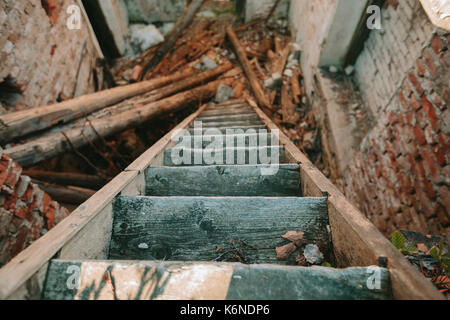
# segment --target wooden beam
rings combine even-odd
[[[266,96],[259,80],[253,70],[247,57],[246,52],[242,46],[236,34],[230,26],[226,30],[229,39],[233,46],[237,56],[244,71],[249,81],[250,85],[259,105],[263,108],[271,113],[275,112],[270,102]]]
[[[48,128],[57,124],[66,123],[73,120],[90,114],[93,112],[119,102],[126,99],[161,87],[170,83],[187,78],[194,74],[194,70],[188,69],[176,74],[125,86],[110,89],[79,97],[56,104],[34,108],[0,116],[0,142],[5,143],[22,136]]]
[[[96,193],[96,191],[88,189],[82,188],[63,186],[58,185],[40,181],[33,179],[32,182],[36,184],[54,200],[63,203],[76,205],[80,205],[86,201]]]
[[[24,170],[23,175],[29,176],[34,179],[46,182],[62,185],[68,185],[91,189],[98,190],[108,183],[108,181],[98,176],[77,173],[65,172],[57,172],[38,170]]]

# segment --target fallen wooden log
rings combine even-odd
[[[56,124],[66,123],[75,119],[88,115],[97,110],[101,109],[129,98],[183,79],[193,75],[195,70],[187,69],[182,72],[176,74],[138,83],[106,90],[83,96],[57,104],[30,109],[0,116],[0,143],[5,143],[19,137],[48,128]]]
[[[240,42],[237,36],[231,27],[228,27],[226,31],[229,39],[234,47],[236,54],[247,77],[249,81],[250,85],[259,105],[264,109],[270,113],[275,112],[270,102],[266,96],[262,87],[247,58],[247,55]]]
[[[68,187],[48,183],[37,180],[32,180],[32,182],[36,184],[54,200],[63,203],[71,204],[76,205],[80,205],[86,201],[96,193],[96,191],[82,188]]]
[[[144,65],[142,74],[140,80],[144,79],[145,75],[153,70],[161,61],[169,50],[171,50],[175,44],[182,33],[190,23],[202,5],[206,0],[194,0],[185,11],[181,17],[179,18],[174,27],[167,37],[166,41],[162,45],[160,49],[158,50],[150,61]]]
[[[99,176],[76,173],[66,172],[55,172],[39,170],[24,170],[22,174],[37,180],[49,183],[61,185],[67,185],[79,187],[96,190],[100,189],[109,182],[108,180],[103,178]]]
[[[112,116],[113,115],[131,110],[135,108],[139,108],[150,103],[163,99],[182,91],[204,83],[213,79],[222,74],[226,75],[233,66],[230,62],[211,70],[206,71],[195,75],[189,78],[174,83],[162,88],[156,89],[142,95],[136,96],[109,107],[107,107],[92,114],[87,118],[81,118],[73,122],[66,124],[53,127],[50,131],[46,131],[43,135],[49,135],[71,129],[75,127],[81,127],[90,126],[90,122],[94,119],[98,119]],[[36,138],[35,136],[30,139],[24,141],[25,143]]]
[[[139,125],[159,115],[176,111],[195,102],[200,102],[211,98],[216,94],[218,86],[222,84],[231,86],[234,80],[232,77],[211,82],[206,85],[183,92],[162,100],[151,103],[147,105],[111,116],[90,121],[90,126],[79,127],[68,130],[64,132],[47,135],[42,138],[4,150],[4,152],[24,167],[28,167],[50,158],[71,150],[72,146],[78,148],[86,144],[91,141],[114,134]]]

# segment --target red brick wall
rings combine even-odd
[[[52,228],[63,219],[69,215],[69,212],[54,201],[36,185],[30,182],[30,178],[26,176],[21,175],[22,169],[19,165],[6,155],[0,150],[0,267],[5,264],[24,249]]]
[[[388,236],[395,230],[402,228],[428,233],[445,235],[450,239],[450,187],[450,111],[448,107],[450,100],[450,52],[449,48],[450,34],[438,29],[421,52],[420,56],[404,76],[403,80],[385,109],[375,114],[379,122],[365,138],[358,152],[344,175],[346,195]]]

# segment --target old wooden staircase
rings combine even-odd
[[[44,253],[39,258],[28,249],[13,261],[18,269],[9,269],[12,275],[26,280],[0,290],[0,296],[23,297],[31,280],[38,284],[36,295],[43,299],[233,299],[277,300],[328,299],[378,299],[439,297],[434,290],[375,229],[295,147],[257,107],[241,100],[234,100],[220,104],[205,105],[149,150],[124,172],[36,244]],[[286,260],[277,260],[275,248],[288,244],[281,236],[291,230],[304,232],[304,243],[318,245],[326,260],[336,267],[299,267],[296,261],[300,248]],[[379,257],[386,257],[389,265],[379,267]],[[213,150],[211,142],[227,142]],[[262,140],[261,129],[270,133]],[[242,130],[225,135],[230,128]],[[262,159],[277,159],[269,163]],[[5,275],[1,270],[0,283]]]

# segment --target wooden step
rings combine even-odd
[[[282,165],[269,171],[267,166],[218,166],[196,167],[149,167],[146,171],[146,196],[251,196],[274,197],[290,197],[301,196],[299,165],[287,165]]]
[[[240,100],[236,100],[232,101],[228,101],[220,104],[208,104],[205,109],[207,110],[216,109],[227,109],[232,108],[245,106],[250,107],[248,103],[246,101]]]
[[[181,166],[204,165],[232,165],[236,164],[243,165],[272,164],[279,164],[285,162],[285,152],[284,147],[278,146],[269,146],[265,147],[241,147],[213,149],[209,148],[203,149],[198,149],[178,147],[164,150],[164,166]],[[216,154],[219,160],[220,161],[215,161]],[[261,153],[267,159],[261,158]],[[274,159],[271,159],[273,155]]]
[[[134,261],[70,261],[54,260],[49,263],[48,272],[43,291],[43,299],[48,300],[371,300],[392,299],[389,270],[382,268],[376,269],[379,275],[379,286],[374,289],[369,278],[373,274],[374,268],[356,268],[338,269],[318,267],[309,268],[265,265],[244,265],[236,263],[198,263]]]
[[[224,122],[204,122],[193,124],[190,128],[200,127],[200,126],[204,128],[218,128],[219,130],[225,128],[234,127],[257,127],[262,126],[260,127],[265,127],[263,123],[259,120],[241,120],[243,121],[236,120],[232,120],[234,121]]]
[[[204,123],[209,122],[221,122],[242,121],[248,121],[252,120],[256,121],[260,121],[260,120],[259,116],[255,113],[247,113],[243,114],[226,115],[216,116],[202,116],[198,117],[195,121],[200,121]]]
[[[304,232],[304,238],[307,243],[316,243],[322,249],[326,260],[329,237],[327,229],[328,217],[327,198],[304,198],[224,197],[129,197],[119,196],[114,203],[114,221],[109,255],[109,259],[132,260],[213,261],[234,259],[233,255],[238,254],[244,263],[267,263],[296,265],[294,253],[288,261],[281,261],[276,258],[275,248],[290,243],[281,237],[288,231]]]
[[[213,128],[203,128],[202,130],[202,134],[207,135],[216,134],[216,131],[210,131],[213,130],[217,130],[224,134],[226,134],[228,130],[232,130],[236,131],[234,133],[244,132],[245,133],[257,133],[261,131],[262,130],[267,130],[266,126],[262,124],[258,125],[245,125],[241,126],[237,125],[229,126],[220,126]],[[189,128],[188,132],[192,135],[197,134],[197,133],[193,128]]]
[[[195,148],[196,144],[200,145],[204,149],[206,148],[215,142],[222,142],[228,145],[232,145],[236,146],[247,147],[251,144],[253,146],[263,145],[270,146],[275,145],[279,145],[279,139],[272,133],[264,133],[261,135],[258,133],[251,134],[236,134],[228,135],[224,134],[220,135],[203,135],[201,140],[198,142],[194,139],[199,136],[193,135],[191,137],[190,144],[191,148]],[[182,136],[177,138],[174,142],[178,145],[182,143],[186,137]]]
[[[200,116],[208,117],[211,116],[217,116],[234,115],[245,114],[254,113],[254,110],[250,107],[241,107],[237,108],[227,109],[222,109],[216,110],[212,109],[205,111],[202,112]]]

